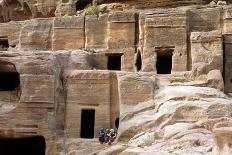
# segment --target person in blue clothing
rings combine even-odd
[[[99,131],[99,141],[102,145],[105,141],[105,133],[104,128],[100,128]]]

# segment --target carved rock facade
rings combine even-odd
[[[195,152],[206,154],[214,153],[221,154],[226,153],[230,154],[231,142],[230,136],[226,136],[231,130],[232,99],[224,93],[232,93],[231,81],[232,76],[230,72],[231,60],[232,7],[230,5],[213,7],[199,6],[193,6],[173,8],[115,11],[98,15],[81,15],[75,16],[77,1],[43,1],[19,1],[2,0],[0,8],[0,78],[0,138],[24,138],[36,136],[43,136],[46,144],[46,154],[89,154],[93,153],[108,154],[156,153],[161,154],[189,154]],[[95,139],[89,141],[79,138],[93,138],[98,136],[98,128],[116,128],[119,119],[118,144],[108,148],[97,143]],[[174,6],[195,4],[195,1],[173,1],[156,1],[145,1],[153,7],[166,6]],[[131,7],[140,8],[140,2],[128,1],[122,1],[121,4],[127,4]],[[105,5],[107,1],[98,1],[99,4]],[[206,2],[197,1],[202,5]],[[126,148],[123,144],[129,144]]]

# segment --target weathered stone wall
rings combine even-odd
[[[53,22],[53,26],[52,45],[52,50],[56,51],[57,50],[71,50],[80,49],[85,47],[84,29],[84,17],[59,17],[61,18],[57,17],[59,18],[55,18]],[[64,38],[66,38],[64,43]]]
[[[187,11],[187,15],[189,20],[189,31],[192,32],[204,32],[216,30],[221,30],[221,28],[223,24],[221,21],[221,17],[222,13],[220,12],[222,12],[220,8],[207,8],[205,9],[189,9],[191,10]]]
[[[231,8],[227,8],[229,9],[224,10],[223,15],[223,22],[224,20],[223,29],[223,33],[231,33],[232,31],[231,22],[232,22],[231,18],[232,20],[232,16],[231,12],[232,14],[232,9]]]
[[[202,74],[207,74],[210,70],[217,69],[221,71],[222,74],[223,70],[223,52],[222,35],[220,31],[214,31],[210,32],[193,32],[191,35],[191,46],[192,62],[193,70],[197,76],[201,75]]]
[[[12,46],[14,45],[17,46],[19,45],[19,41],[20,31],[21,31],[23,22],[11,22],[9,23],[0,23],[0,36],[1,38],[4,37],[8,38],[9,45]]]
[[[116,119],[119,118],[120,118],[120,102],[119,97],[118,80],[117,73],[115,73],[111,72],[110,77],[110,104],[111,102],[110,107],[111,107],[110,112],[111,119],[109,120],[111,120],[111,124],[110,126],[115,129],[116,129],[115,122],[116,124]]]
[[[125,7],[132,8],[146,8],[163,7],[174,7],[184,5],[202,4],[208,3],[210,1],[206,0],[181,0],[177,1],[169,0],[137,0],[136,2],[132,0],[101,0],[97,0],[100,4],[109,3],[121,3],[125,5]]]
[[[14,21],[25,20],[33,18],[44,17],[53,17],[55,14],[56,7],[59,0],[48,0],[50,1],[44,0],[13,0],[15,1],[9,0],[2,0],[4,1],[0,1],[0,21],[3,22],[7,22],[12,20]]]
[[[34,20],[27,21],[22,28],[20,32],[21,35],[19,37],[19,47],[20,49],[29,50],[50,50],[51,48],[51,43],[52,25],[52,20],[50,19],[32,19]]]
[[[16,90],[12,91],[1,91],[0,95],[2,107],[1,108],[1,123],[0,127],[1,137],[13,138],[18,137],[28,137],[36,135],[41,135],[45,137],[46,143],[46,153],[51,154],[55,151],[55,147],[54,142],[59,136],[64,127],[64,115],[60,113],[63,103],[60,102],[61,94],[63,90],[62,86],[60,84],[60,73],[59,66],[56,61],[56,59],[52,53],[46,52],[41,52],[33,54],[22,53],[1,52],[0,61],[2,66],[5,63],[10,63],[15,66],[17,71],[20,75],[20,86]],[[55,121],[57,120],[63,120],[61,121]],[[9,96],[8,99],[5,97]]]
[[[108,24],[108,16],[106,13],[105,15],[95,16],[86,16],[85,21],[85,37],[86,35],[85,47],[88,49],[98,48],[101,49],[106,49],[108,45],[107,42]]]
[[[84,48],[96,52],[96,58],[98,54],[103,55],[109,53],[119,53],[123,54],[122,59],[122,70],[129,71],[135,70],[135,52],[140,51],[143,63],[142,67],[142,71],[156,71],[156,53],[160,51],[160,49],[169,49],[174,50],[173,55],[172,72],[191,70],[192,60],[190,37],[191,32],[221,30],[223,18],[224,20],[225,22],[223,31],[229,31],[229,28],[226,23],[230,21],[226,16],[229,9],[225,9],[225,13],[224,17],[221,9],[214,8],[216,9],[192,9],[178,13],[177,11],[173,11],[172,9],[165,13],[162,10],[154,13],[146,14],[141,13],[139,19],[135,13],[127,12],[116,12],[99,16],[71,17],[59,17],[52,19],[36,19],[23,22],[12,22],[1,25],[2,29],[0,36],[8,37],[10,45],[16,45],[16,49],[27,49],[39,50],[52,49],[53,51],[62,50],[72,50]],[[104,61],[101,65],[100,69],[105,69],[108,61]],[[14,33],[7,33],[5,31],[8,27],[12,29]],[[64,37],[67,39],[63,42]],[[19,35],[19,42],[17,36],[17,35]]]
[[[131,13],[115,12],[117,13],[109,14],[108,20],[109,22],[108,29],[109,27],[108,42],[108,48],[111,49],[119,49],[133,47],[135,44],[135,14]],[[119,28],[120,26],[120,30]]]
[[[218,90],[224,90],[222,75],[224,71],[225,92],[232,92],[231,81],[231,44],[232,40],[231,33],[231,19],[230,15],[231,7],[202,8],[191,7],[187,8],[124,11],[111,12],[107,14],[79,16],[69,16],[49,18],[41,18],[23,21],[13,21],[0,24],[0,39],[8,40],[9,46],[8,51],[0,52],[0,66],[4,64],[13,64],[20,75],[20,87],[12,91],[0,91],[0,136],[9,138],[41,135],[45,137],[47,146],[47,154],[55,154],[58,139],[80,138],[81,109],[95,109],[95,137],[97,137],[98,128],[102,127],[106,128],[115,127],[115,120],[120,116],[119,140],[126,141],[135,136],[129,143],[135,147],[136,134],[142,131],[149,131],[159,133],[155,136],[167,138],[172,137],[170,130],[176,126],[182,128],[188,127],[192,129],[189,125],[197,125],[190,123],[200,120],[204,121],[210,118],[231,116],[230,107],[230,99]],[[172,73],[168,75],[156,75],[157,53],[168,52],[172,51]],[[38,10],[32,11],[32,17],[49,17],[53,11],[56,1],[51,1],[51,6],[44,6],[46,1],[39,1],[36,6]],[[108,71],[108,57],[112,54],[121,54],[121,71]],[[31,16],[26,15],[19,19],[12,11],[11,16],[2,18],[1,22],[29,19]],[[137,72],[136,66],[139,51],[141,55],[141,71]],[[160,1],[160,5],[165,5],[169,2],[171,7],[177,3],[168,1]],[[199,131],[210,135],[210,129],[203,129],[199,127]],[[177,123],[173,126],[169,125],[182,120],[185,125]],[[146,4],[154,4],[159,1],[146,1]],[[62,10],[56,12],[58,16],[63,16]],[[76,2],[70,1],[70,15],[72,15],[71,5]],[[177,1],[181,4],[188,1]],[[201,92],[198,99],[199,90]]]
[[[143,127],[138,125],[142,120],[137,119],[139,120],[136,122],[131,123],[133,122],[128,123],[127,121],[133,116],[131,115],[133,110],[136,110],[136,106],[140,104],[140,103],[144,103],[148,101],[153,100],[155,89],[156,83],[147,77],[142,75],[128,74],[130,75],[120,75],[119,73],[118,77],[119,87],[120,111],[120,130],[119,132],[120,140],[124,140],[132,138],[131,136],[138,130],[142,130]],[[126,132],[128,134],[123,134]],[[131,128],[129,127],[134,126]],[[130,131],[128,130],[131,129]]]
[[[66,87],[67,94],[66,117],[65,115],[66,121],[66,128],[65,133],[68,138],[79,138],[81,130],[81,111],[87,109],[95,109],[95,137],[99,136],[98,135],[98,129],[102,127],[105,128],[115,127],[115,121],[119,116],[119,103],[118,98],[117,79],[115,75],[111,75],[109,72],[101,71],[96,72],[88,71],[74,71],[67,80]]]
[[[16,32],[12,34],[8,34],[4,31],[1,32],[1,36],[7,36],[11,45],[15,45],[17,42],[17,33],[19,36],[19,44],[17,44],[18,49],[30,49],[39,50],[52,49],[53,51],[60,50],[91,49],[100,54],[111,53],[119,53],[123,54],[122,59],[122,70],[131,71],[135,70],[135,52],[140,50],[143,61],[142,71],[156,71],[156,53],[161,49],[174,49],[173,56],[172,72],[190,70],[192,58],[190,43],[190,36],[191,32],[203,31],[220,30],[221,25],[221,11],[218,9],[201,9],[198,13],[198,9],[190,9],[192,10],[178,14],[174,12],[167,13],[160,15],[156,13],[153,15],[140,14],[140,18],[136,18],[136,13],[128,13],[118,12],[107,15],[79,17],[62,17],[54,18],[53,21],[44,19],[37,19],[30,21],[26,21],[23,28],[21,28],[20,23],[10,23],[2,25],[3,29],[10,27]],[[61,42],[64,37],[66,38],[66,42]],[[43,41],[43,45],[39,43]],[[225,23],[225,28],[227,27]]]
[[[74,78],[69,78],[67,82],[67,97],[66,120],[66,130],[65,132],[67,137],[79,138],[80,136],[81,118],[81,110],[86,109],[95,109],[96,111],[95,124],[95,137],[97,137],[97,134],[98,128],[102,127],[106,128],[110,126],[110,86],[109,75],[107,74],[95,73],[97,74],[90,73],[86,72],[88,73],[81,73],[77,74]]]
[[[165,14],[163,15],[150,15],[143,17],[141,17],[144,22],[142,22],[141,21],[140,30],[144,32],[140,32],[142,35],[140,39],[143,43],[142,56],[145,62],[143,66],[143,71],[156,71],[156,63],[157,53],[159,49],[159,48],[168,49],[172,49],[174,50],[172,54],[173,55],[172,59],[173,59],[172,71],[186,71],[187,69],[187,40],[187,34],[186,23],[187,25],[186,16],[184,15],[171,15]]]
[[[119,151],[123,154],[141,153],[141,152],[149,154],[152,153],[162,154],[165,152],[180,154],[189,154],[199,151],[204,154],[212,154],[212,148],[216,148],[214,153],[220,154],[231,153],[229,144],[231,140],[229,133],[231,130],[231,98],[227,98],[225,94],[220,92],[218,89],[210,88],[212,85],[217,86],[224,83],[222,77],[217,78],[222,80],[217,81],[215,77],[222,74],[217,69],[208,74],[207,79],[212,81],[204,86],[201,82],[201,86],[197,81],[188,82],[178,85],[179,82],[175,82],[170,77],[169,79],[172,84],[168,84],[163,87],[162,81],[164,77],[156,76],[152,76],[148,74],[142,74],[119,75],[119,92],[121,104],[121,109],[119,139],[120,143],[125,143],[129,146],[118,145],[117,148],[112,147],[104,152],[102,153],[109,153]],[[214,134],[216,146],[213,139],[212,130]],[[133,96],[135,102],[131,102]],[[198,146],[195,142],[199,142]],[[134,81],[136,81],[136,87]],[[141,97],[136,97],[141,95]],[[144,98],[143,96],[148,96]]]
[[[7,22],[12,20],[15,21],[25,20],[33,18],[44,17],[49,17],[69,15],[75,15],[76,11],[76,2],[80,1],[78,0],[48,0],[50,1],[44,0],[13,0],[15,1],[9,0],[3,0],[1,1],[0,2],[0,22]],[[209,0],[182,0],[176,1],[168,0],[162,1],[164,0],[135,0],[137,1],[131,0],[125,0],[127,1],[122,0],[118,1],[114,0],[109,1],[107,0],[97,0],[98,4],[103,4],[102,10],[104,11],[105,9],[104,3],[106,3],[106,7],[110,8],[110,10],[120,10],[134,8],[143,8],[166,7],[172,7],[189,5],[198,4],[204,4],[209,3]]]
[[[32,53],[24,52],[0,52],[0,58],[1,66],[6,63],[14,64],[20,76],[20,84],[18,88],[12,91],[0,91],[1,108],[0,113],[1,122],[0,127],[0,137],[12,138],[21,137],[29,137],[37,135],[40,135],[44,137],[46,141],[46,154],[53,154],[60,149],[55,142],[64,137],[69,138],[80,138],[80,131],[81,109],[95,109],[95,138],[98,134],[98,128],[102,127],[107,128],[115,128],[115,121],[119,116],[119,107],[118,84],[117,75],[113,72],[111,73],[107,71],[95,71],[95,74],[91,71],[82,71],[85,70],[92,69],[92,65],[88,65],[88,54],[83,51],[69,52],[62,51],[53,52],[49,51],[45,52],[39,51]]]

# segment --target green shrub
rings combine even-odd
[[[90,15],[99,15],[100,11],[100,9],[98,5],[94,5],[90,4],[87,6],[86,6],[85,10],[85,14]]]

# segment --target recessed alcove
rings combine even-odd
[[[140,71],[142,67],[142,59],[140,51],[137,53],[135,65],[137,71]]]
[[[107,66],[108,70],[116,70],[120,71],[121,69],[121,60],[122,54],[116,53],[112,54],[108,54],[108,61]]]
[[[13,63],[0,62],[0,91],[12,91],[16,89],[20,86],[20,76],[16,69],[16,68]]]
[[[8,38],[6,37],[0,37],[0,51],[7,51],[8,47],[9,49],[9,45]]]
[[[76,3],[76,10],[79,11],[85,9],[87,6],[92,4],[92,0],[78,0]]]
[[[34,137],[20,138],[0,138],[0,154],[3,155],[17,155],[15,154],[22,155],[45,155],[46,145],[45,140],[43,136],[32,136]]]
[[[175,49],[167,48],[163,48],[161,49],[156,52],[157,54],[156,64],[157,74],[171,74],[172,68],[172,57],[174,50]]]
[[[93,109],[85,109],[81,111],[81,138],[85,138],[89,139],[94,138],[94,134],[95,120],[95,110]]]
[[[119,127],[119,119],[118,117],[115,121],[115,126],[117,130]]]

